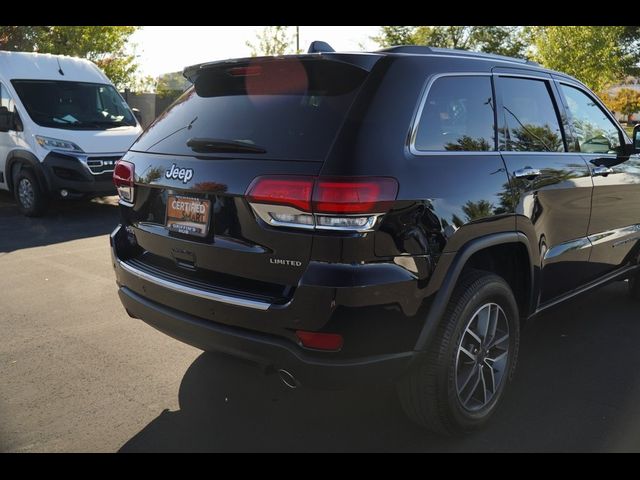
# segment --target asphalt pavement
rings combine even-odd
[[[517,376],[489,428],[465,437],[445,438],[426,433],[406,420],[390,386],[342,391],[288,390],[273,376],[266,376],[250,365],[184,345],[127,316],[118,301],[109,252],[108,235],[119,221],[114,197],[91,202],[53,203],[47,216],[37,220],[20,216],[8,194],[0,191],[0,452],[275,451],[640,451],[640,305],[627,299],[625,282],[612,284],[542,316],[524,330]]]

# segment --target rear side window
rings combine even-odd
[[[560,88],[564,96],[571,119],[579,147],[579,151],[587,153],[616,153],[621,147],[620,131],[595,101],[577,88],[560,84]]]
[[[270,158],[315,161],[324,160],[368,72],[360,67],[344,62],[314,58],[309,59],[289,58],[290,59],[256,60],[212,66],[201,71],[193,87],[188,90],[152,124],[133,146],[132,150],[181,155],[213,156],[230,155],[255,159]]]
[[[445,76],[435,80],[429,89],[419,122],[415,138],[415,148],[420,151],[495,151],[494,128],[494,104],[490,76]]]
[[[557,113],[546,81],[522,78],[500,77],[497,86],[502,97],[505,138],[505,150],[510,151],[523,151],[552,152],[564,151],[564,143]]]

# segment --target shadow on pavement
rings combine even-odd
[[[117,205],[117,197],[106,197],[83,201],[51,201],[47,212],[43,217],[35,218],[29,218],[22,215],[18,210],[12,197],[8,192],[2,191],[0,195],[0,253],[8,252],[21,249],[58,243],[83,238],[96,236],[110,233],[118,223],[119,215]]]
[[[443,438],[422,431],[405,419],[391,387],[346,391],[286,390],[275,376],[265,376],[253,367],[222,355],[203,353],[188,369],[181,383],[179,394],[180,410],[173,412],[166,410],[122,447],[121,452],[144,451],[610,451],[640,451],[640,413],[636,407],[640,402],[640,326],[639,305],[625,296],[626,284],[621,281],[541,317],[526,328],[522,344],[518,374],[500,409],[485,430],[461,438]]]

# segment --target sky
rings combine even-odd
[[[204,62],[229,58],[250,56],[251,51],[245,41],[256,43],[256,36],[265,27],[261,26],[144,26],[130,37],[130,43],[138,57],[141,73],[155,77],[160,74],[182,70],[186,66]],[[337,51],[359,51],[362,43],[367,50],[380,48],[369,38],[379,33],[379,26],[300,26],[300,48],[305,52],[312,40],[321,40],[327,42]],[[292,27],[291,32],[296,31]]]

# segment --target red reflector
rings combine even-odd
[[[329,333],[320,333],[297,330],[296,335],[301,342],[303,346],[316,349],[325,350],[331,350],[336,351],[341,349],[343,345],[343,339],[342,335]]]
[[[353,178],[320,178],[316,185],[313,196],[313,210],[317,213],[356,214],[363,213],[379,213],[387,211],[396,197],[399,185],[395,179],[384,177],[368,177],[363,179]]]
[[[262,72],[262,66],[247,66],[245,67],[234,67],[227,70],[228,73],[233,76],[251,76],[260,75]]]
[[[134,180],[134,164],[126,161],[118,160],[116,163],[113,173],[113,181],[116,187],[125,186],[133,186]]]
[[[307,212],[311,212],[311,198],[313,189],[314,179],[310,177],[280,176],[263,176],[255,179],[248,188],[246,195],[249,202],[256,203],[263,203],[277,205],[288,205]]]

